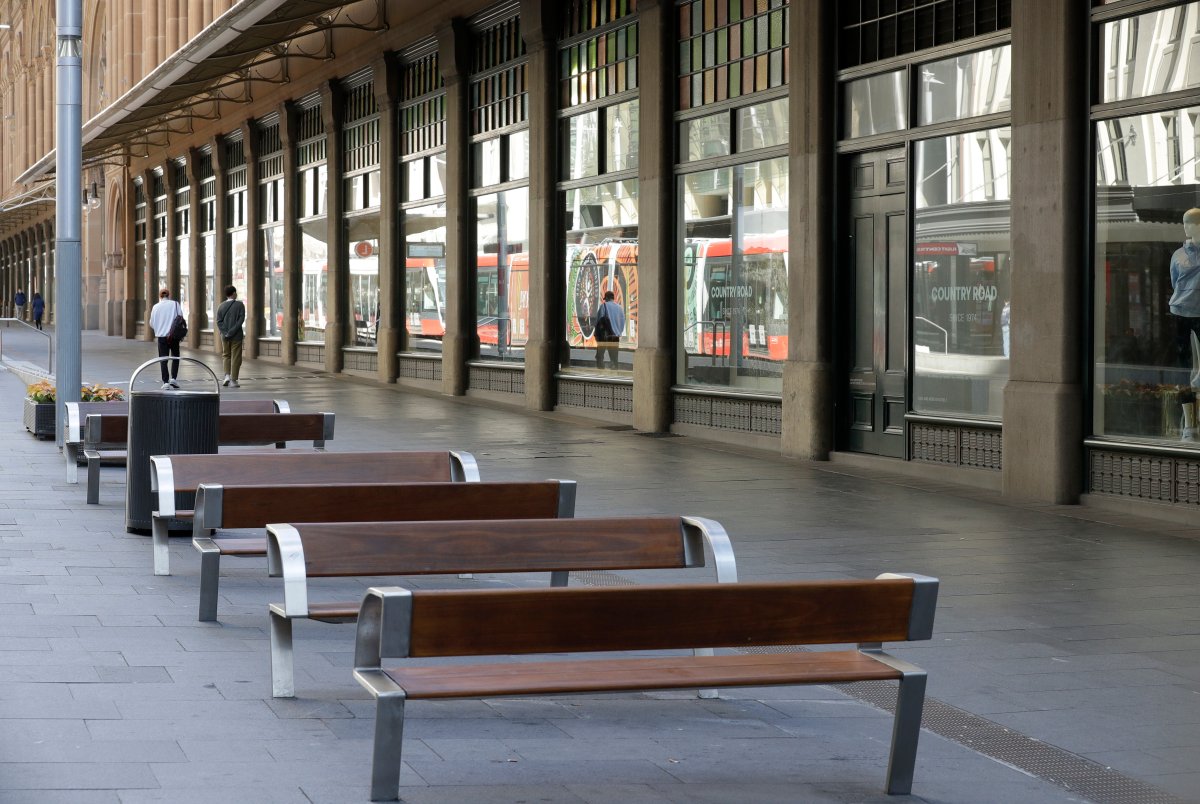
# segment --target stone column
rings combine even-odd
[[[124,206],[124,217],[122,224],[125,230],[126,255],[124,269],[124,293],[122,319],[123,336],[127,339],[136,339],[136,312],[138,296],[138,289],[142,283],[141,277],[137,275],[137,266],[136,253],[139,246],[136,240],[136,187],[132,176],[126,176],[125,181],[127,203]]]
[[[376,344],[379,381],[394,382],[397,376],[404,293],[403,247],[400,238],[400,207],[398,150],[399,142],[397,107],[400,94],[398,62],[394,53],[383,53],[373,62],[373,88],[380,115],[380,187],[379,288],[380,302],[379,319],[376,323]]]
[[[341,372],[344,363],[342,350],[346,341],[344,328],[347,314],[348,287],[346,241],[343,217],[344,211],[344,162],[342,125],[344,101],[344,91],[339,81],[329,80],[321,86],[321,109],[326,138],[327,192],[326,217],[327,227],[327,319],[324,344],[325,369],[332,373]]]
[[[284,315],[281,339],[280,359],[283,365],[292,365],[296,364],[298,319],[298,311],[302,294],[302,271],[300,255],[298,216],[298,162],[296,144],[298,121],[297,109],[293,103],[285,102],[278,109],[281,142],[283,150],[284,176],[282,197],[280,202],[282,206],[284,287]]]
[[[455,19],[437,31],[439,69],[443,76],[445,87],[446,125],[446,204],[447,280],[445,306],[445,331],[443,341],[443,394],[464,395],[468,382],[467,361],[478,355],[478,341],[474,313],[475,260],[473,251],[474,223],[470,214],[473,204],[469,196],[469,153],[468,78],[471,58],[469,29],[461,19]]]
[[[157,285],[158,261],[157,251],[154,244],[154,170],[148,169],[143,172],[143,188],[146,199],[146,210],[145,265],[144,274],[139,280],[142,285],[143,295],[146,300],[144,307],[142,320],[144,324],[143,340],[154,341],[154,335],[149,323],[151,309],[158,299],[159,289]]]
[[[1043,3],[1036,0],[1015,0],[1013,5],[1012,48],[1012,197],[1021,201],[1012,205],[1012,312],[1010,379],[1004,390],[1003,485],[1005,496],[1062,504],[1077,503],[1082,487],[1083,415],[1080,342],[1087,342],[1078,288],[1086,286],[1085,263],[1080,256],[1088,226],[1089,190],[1086,152],[1088,105],[1082,87],[1088,86],[1087,18],[1070,3]]]
[[[668,0],[644,0],[639,5],[639,126],[638,159],[639,170],[638,285],[638,343],[634,358],[634,386],[633,413],[635,429],[650,432],[667,432],[673,418],[672,395],[675,333],[674,292],[675,240],[673,222],[674,177],[672,159],[675,55],[676,51],[675,6]]]
[[[526,45],[529,119],[529,336],[525,351],[526,408],[533,410],[552,410],[557,402],[556,374],[567,351],[561,313],[564,281],[559,244],[556,179],[558,174],[556,156],[558,123],[556,117],[557,101],[555,37],[558,3],[553,0],[521,0],[520,32]]]
[[[246,310],[243,347],[246,359],[257,359],[259,352],[259,339],[262,330],[264,259],[264,251],[260,227],[262,215],[259,200],[260,169],[256,126],[249,120],[241,126],[246,165],[247,292],[243,300]],[[223,301],[224,297],[223,290],[220,295]]]
[[[783,373],[783,413],[781,451],[788,456],[826,461],[834,445],[835,372],[833,362],[832,315],[835,306],[832,269],[835,257],[832,200],[835,196],[836,66],[834,58],[836,37],[835,7],[821,0],[794,0],[789,18],[791,49],[789,72],[790,160],[789,183],[789,266],[788,354]]]
[[[187,344],[189,348],[195,349],[199,347],[200,339],[205,281],[203,262],[203,239],[201,231],[201,190],[202,182],[199,172],[199,165],[202,155],[198,149],[192,148],[187,151],[186,173],[189,185],[191,220],[187,245],[189,256],[190,271],[188,293],[190,299],[189,310],[189,331],[187,337]]]

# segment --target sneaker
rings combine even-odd
[[[224,376],[223,386],[228,387],[231,383],[231,378],[228,374]]]
[[[173,390],[173,389],[172,385],[168,382],[162,385],[161,390],[168,390],[166,391]]]
[[[234,387],[240,387],[240,383],[236,380],[232,380],[231,383],[226,384],[230,384]]]
[[[176,379],[172,378],[169,382],[169,386],[174,389],[179,389],[180,386]]]

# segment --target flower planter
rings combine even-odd
[[[54,438],[56,420],[55,403],[38,403],[26,398],[23,417],[26,429],[38,438]]]

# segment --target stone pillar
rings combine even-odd
[[[189,331],[187,337],[187,344],[189,348],[195,349],[199,347],[201,329],[205,280],[203,261],[203,241],[201,229],[201,190],[202,182],[199,172],[199,164],[203,154],[197,149],[188,149],[186,169],[189,186],[191,218],[187,247],[189,251],[190,272],[188,294],[191,301],[189,307]]]
[[[242,126],[244,152],[246,163],[246,220],[247,242],[247,291],[243,300],[246,310],[243,347],[246,359],[257,359],[259,352],[258,338],[262,335],[263,318],[264,250],[260,226],[262,215],[259,198],[260,171],[257,134],[257,128],[252,121],[246,121]],[[220,295],[223,301],[224,295],[223,290]]]
[[[788,456],[825,461],[833,448],[835,381],[832,328],[834,306],[833,271],[835,252],[833,226],[835,187],[836,78],[835,49],[836,36],[835,7],[822,0],[795,0],[789,17],[791,49],[789,72],[790,160],[789,183],[789,266],[788,354],[783,373],[783,413],[781,451]]]
[[[555,115],[558,99],[555,40],[558,3],[553,0],[521,0],[520,33],[526,45],[529,119],[529,336],[525,351],[525,406],[532,410],[552,410],[557,402],[556,374],[567,352],[561,312],[565,281],[559,244],[556,179],[558,174],[556,155],[558,123]]]
[[[672,396],[675,332],[674,291],[676,242],[672,222],[675,181],[672,158],[675,54],[676,50],[675,5],[667,0],[644,0],[639,5],[639,124],[638,161],[639,168],[638,287],[638,343],[634,358],[633,420],[636,430],[666,433],[673,419]]]
[[[339,373],[344,365],[343,349],[346,339],[344,328],[347,315],[348,283],[348,270],[344,221],[344,161],[342,124],[345,93],[339,81],[329,80],[321,86],[321,109],[326,138],[327,192],[326,217],[327,227],[327,319],[324,344],[325,369],[332,373]]]
[[[294,365],[296,361],[296,345],[299,322],[297,315],[302,294],[302,271],[300,256],[300,232],[298,224],[298,163],[296,143],[298,122],[298,113],[294,104],[285,101],[278,110],[284,169],[283,191],[281,201],[283,213],[283,225],[284,315],[280,349],[280,360],[285,365]]]
[[[1089,224],[1084,213],[1089,209],[1088,156],[1082,151],[1087,139],[1087,98],[1079,89],[1088,85],[1087,15],[1078,11],[1076,4],[1015,0],[1012,18],[1012,150],[1011,155],[1012,197],[1021,201],[1012,205],[1012,313],[1010,379],[1004,390],[1003,485],[1005,496],[1062,504],[1077,503],[1082,487],[1083,398],[1081,385],[1080,344],[1087,342],[1078,289],[1086,285],[1085,262],[1079,258]]]
[[[124,272],[124,293],[122,319],[123,336],[127,339],[136,339],[136,317],[138,289],[142,282],[141,277],[137,275],[137,265],[136,254],[139,246],[136,240],[136,200],[137,190],[132,176],[125,176],[125,182],[127,202],[124,206],[124,217],[120,224],[124,226],[124,238],[127,245]]]
[[[397,107],[400,94],[399,67],[394,53],[384,53],[375,59],[373,66],[373,89],[380,116],[380,185],[379,290],[380,300],[379,319],[376,323],[376,339],[378,378],[381,382],[395,382],[398,372],[397,354],[400,347],[400,335],[403,318],[404,276],[400,227],[400,207],[398,150],[399,142]]]
[[[158,299],[159,288],[157,284],[158,262],[157,251],[154,244],[154,170],[146,169],[143,173],[143,188],[146,199],[146,211],[145,266],[144,275],[140,279],[142,286],[143,296],[146,300],[144,307],[142,319],[144,325],[143,340],[154,341],[154,335],[149,324],[151,309]]]
[[[461,19],[455,19],[437,31],[439,69],[443,76],[445,87],[446,125],[446,246],[447,280],[445,306],[445,331],[443,339],[443,394],[464,395],[468,382],[467,361],[478,355],[478,340],[474,314],[475,260],[473,250],[474,222],[471,218],[473,203],[469,196],[469,148],[468,81],[471,58],[469,29]]]
[[[45,234],[46,230],[45,224],[39,223],[33,227],[33,278],[27,291],[28,303],[30,309],[29,318],[32,322],[31,302],[33,293],[37,292],[42,293],[44,300],[46,295],[45,290],[47,275],[48,248]]]

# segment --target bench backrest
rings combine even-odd
[[[259,484],[269,480],[273,484],[339,484],[479,481],[477,463],[471,453],[450,451],[430,452],[407,452],[403,451],[334,453],[311,451],[272,451],[264,453],[240,453],[151,456],[151,489],[156,495],[157,511],[164,516],[175,515],[175,493],[196,491],[201,483],[236,485]]]
[[[221,412],[218,422],[218,443],[222,446],[280,444],[295,440],[312,440],[314,448],[323,448],[326,441],[333,438],[335,414],[330,412],[320,413],[282,413],[262,414]]]
[[[727,534],[719,523],[702,518],[670,516],[571,519],[508,519],[310,524],[268,525],[268,563],[271,573],[284,575],[285,607],[290,616],[307,611],[306,577],[321,577],[508,572],[551,572],[704,568],[706,543],[713,553],[719,581],[736,581],[736,568]]]
[[[197,531],[224,528],[264,528],[270,523],[291,519],[308,523],[335,522],[366,522],[380,520],[437,520],[475,518],[508,518],[535,519],[574,516],[575,481],[549,480],[538,482],[469,483],[413,483],[334,485],[328,483],[287,485],[220,485],[201,483],[197,491],[194,526]]]
[[[67,426],[64,435],[64,442],[75,444],[82,443],[85,430],[85,423],[89,414],[126,414],[128,410],[128,401],[119,401],[91,402],[69,402],[65,404],[67,419]]]
[[[128,402],[76,403],[75,408],[83,423],[75,437],[69,432],[66,438],[68,442],[84,444],[88,449],[101,449],[123,447],[127,441],[128,425]],[[223,418],[228,414],[267,414],[286,413],[291,410],[285,400],[239,400],[220,400],[220,414]],[[273,443],[264,441],[260,443]],[[68,416],[70,422],[70,410]]]
[[[378,667],[382,657],[456,656],[608,651],[686,649],[702,644],[719,646],[859,644],[930,639],[939,581],[925,576],[888,574],[873,580],[839,580],[773,583],[662,585],[629,587],[451,591],[372,589],[365,595],[359,619],[355,667]]]

